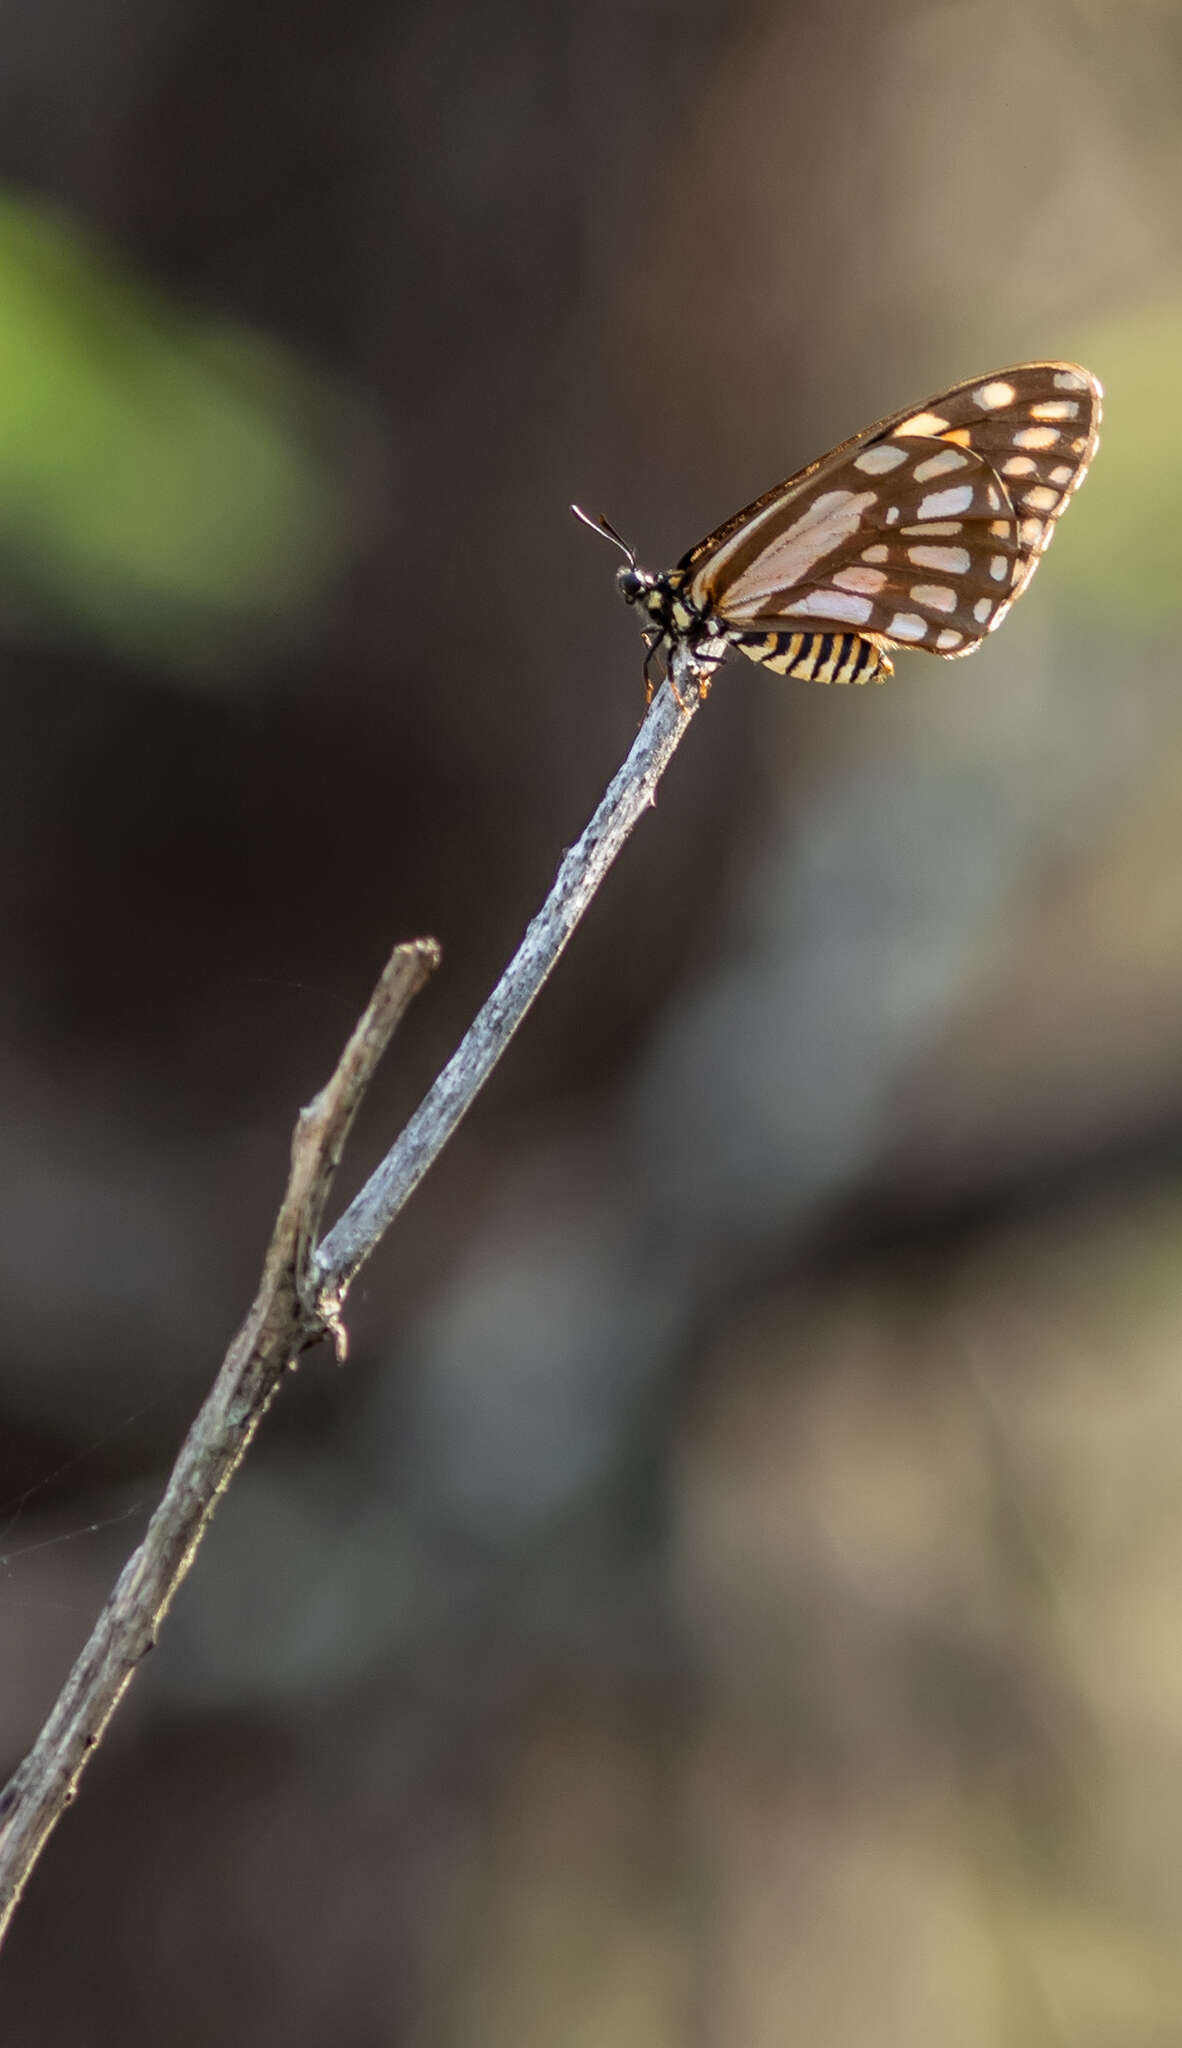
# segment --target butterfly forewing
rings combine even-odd
[[[694,606],[719,618],[751,659],[771,661],[757,651],[761,634],[782,651],[784,626],[847,627],[882,647],[915,646],[949,657],[969,653],[995,628],[1030,579],[1068,499],[1080,484],[1097,445],[1101,388],[1085,370],[1066,363],[1024,364],[970,381],[869,428],[747,507],[690,552],[679,566]]]

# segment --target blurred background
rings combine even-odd
[[[1150,2048],[1182,2035],[1182,657],[1182,14],[1156,0],[798,4],[226,4],[15,0],[0,24],[0,902],[5,970],[0,995],[0,1775],[30,1743],[131,1546],[253,1288],[284,1176],[292,1116],[326,1076],[393,940],[433,932],[446,959],[397,1038],[349,1155],[342,1199],[378,1157],[462,1032],[630,743],[641,710],[639,637],[612,590],[615,558],[568,518],[571,497],[608,516],[660,568],[755,493],[879,415],[1017,358],[1082,359],[1108,389],[1099,461],[1023,605],[971,663],[902,657],[887,688],[827,692],[731,664],[505,1066],[353,1292],[348,1369],[312,1353],[287,1386],[18,1915],[0,1974],[0,2031],[11,2048],[321,2048],[1014,2048]]]

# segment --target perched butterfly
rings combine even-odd
[[[1101,386],[1079,365],[1052,362],[1021,364],[965,383],[866,429],[733,516],[664,573],[638,569],[634,553],[606,521],[576,515],[611,538],[627,556],[616,582],[623,598],[647,615],[645,684],[654,655],[685,648],[696,671],[701,695],[731,646],[781,675],[830,683],[881,681],[893,673],[888,649],[906,645],[953,659],[970,653],[997,627],[1032,577],[1062,511],[1083,478],[1098,445]]]

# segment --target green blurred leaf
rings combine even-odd
[[[1095,468],[1055,542],[1055,568],[1060,587],[1070,585],[1079,604],[1116,622],[1153,633],[1182,610],[1182,383],[1177,372],[1182,358],[1182,305],[1148,308],[1093,332],[1082,357],[1105,384],[1104,420]]]
[[[38,206],[10,195],[0,200],[0,609],[29,629],[82,632],[126,656],[193,670],[215,670],[291,628],[341,568],[356,520],[344,480],[344,449],[357,427],[346,398],[278,345],[241,327],[178,311],[78,229]]]

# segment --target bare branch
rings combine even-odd
[[[687,663],[679,678],[682,704],[667,681],[658,691],[629,754],[580,839],[566,853],[544,905],[532,921],[517,952],[452,1057],[389,1152],[318,1249],[313,1266],[325,1300],[338,1306],[351,1280],[441,1150],[491,1072],[550,973],[603,878],[645,808],[653,803],[656,786],[699,701],[697,681]]]
[[[350,1282],[463,1116],[538,993],[616,855],[654,795],[658,781],[698,702],[697,679],[683,656],[677,674],[685,699],[666,682],[658,691],[628,756],[580,840],[566,853],[545,904],[528,928],[520,948],[460,1046],[389,1153],[329,1235],[315,1248],[323,1210],[354,1116],[400,1016],[439,959],[433,939],[397,947],[328,1084],[296,1120],[288,1185],[265,1260],[259,1292],[183,1445],[144,1540],[128,1561],[36,1742],[0,1796],[0,1942],[41,1847],[75,1793],[84,1766],[156,1633],[191,1563],[221,1493],[229,1483],[287,1369],[306,1346],[327,1335],[342,1359],[346,1345],[340,1310]]]
[[[0,1940],[42,1845],[76,1790],[78,1779],[139,1663],[154,1643],[157,1630],[195,1555],[218,1498],[229,1482],[289,1365],[306,1345],[327,1334],[340,1346],[339,1327],[322,1317],[309,1286],[309,1261],[322,1210],[350,1123],[398,1020],[439,959],[433,939],[396,947],[329,1083],[296,1120],[288,1184],[266,1256],[258,1294],[190,1431],[142,1542],[128,1561],[34,1746],[0,1795]]]

